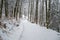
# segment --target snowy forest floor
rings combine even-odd
[[[8,20],[7,19],[2,22],[4,24],[6,24],[7,28],[6,26],[6,30],[5,28],[0,28],[0,40],[60,40],[60,33],[57,32],[50,29],[48,29],[45,27],[38,25],[34,23],[29,22],[27,19],[23,18],[21,18],[17,23],[15,19],[12,20],[14,21]]]

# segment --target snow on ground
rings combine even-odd
[[[47,29],[44,27],[31,23],[24,18],[22,18],[21,20],[20,18],[20,23],[8,21],[9,20],[5,20],[4,23],[6,23],[7,27],[7,29],[6,27],[7,32],[4,30],[0,28],[0,39],[3,38],[3,40],[60,40],[58,34],[57,36],[58,33],[57,32],[50,29]],[[17,26],[15,25],[19,24],[19,26]],[[14,19],[14,21],[15,21],[15,20]],[[15,24],[14,25],[14,23],[15,23]],[[60,34],[60,33],[59,32],[59,34]]]
[[[45,27],[41,27],[35,24],[33,24],[29,22],[26,20],[25,19],[24,26],[24,30],[21,40],[58,40],[57,32],[50,29],[46,29]]]

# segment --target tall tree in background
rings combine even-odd
[[[30,0],[29,0],[28,11],[28,20],[30,20]]]
[[[20,3],[19,10],[20,8],[19,13],[19,18],[23,17],[22,16],[21,8],[22,6],[22,0],[20,0]]]
[[[46,0],[46,27],[48,28],[49,27],[50,19],[50,0]]]
[[[42,0],[42,25],[44,25],[44,0]]]
[[[38,22],[38,1],[40,0],[36,0],[36,8],[35,17],[34,21],[35,19],[36,25]]]
[[[48,26],[47,23],[48,25],[47,20],[47,0],[45,0],[46,6],[46,27],[48,27]]]
[[[12,18],[14,15],[13,6],[11,12],[12,13],[11,16]]]
[[[33,17],[33,12],[34,4],[34,0],[31,0],[31,7],[30,16],[30,20],[32,23]]]
[[[39,23],[40,25],[44,25],[44,0],[40,0],[40,13],[39,17],[40,15],[39,19]]]
[[[4,0],[5,4],[5,17],[8,17],[8,0]]]
[[[0,19],[2,16],[2,12],[3,4],[3,0],[0,0]]]
[[[18,13],[19,3],[20,0],[16,0],[16,2],[14,10],[14,16],[16,19],[17,20]]]

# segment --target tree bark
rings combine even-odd
[[[38,1],[40,0],[36,0],[36,8],[35,17],[35,21],[37,25],[38,22]]]
[[[14,16],[16,19],[17,20],[18,13],[19,3],[20,0],[16,0],[16,2],[14,10]]]
[[[46,27],[48,28],[49,27],[50,19],[50,0],[46,0]]]
[[[5,2],[5,17],[8,17],[8,0],[4,0]]]
[[[31,7],[30,18],[31,23],[33,19],[33,12],[34,4],[34,0],[31,0]]]
[[[22,16],[21,8],[22,6],[22,1],[20,0],[20,5],[19,10],[20,8],[19,13],[19,18],[23,17]]]
[[[2,16],[2,12],[3,4],[3,0],[1,0],[0,5],[0,19]]]

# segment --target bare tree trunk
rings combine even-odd
[[[39,23],[40,25],[44,25],[44,0],[41,0],[40,9],[40,16]]]
[[[32,9],[32,0],[31,1],[31,6],[30,17],[30,21],[31,21]]]
[[[8,17],[8,0],[4,0],[5,2],[5,17]]]
[[[33,12],[34,4],[34,0],[31,0],[31,7],[30,18],[31,23],[33,19]]]
[[[20,6],[19,10],[20,8],[19,13],[19,18],[23,17],[22,16],[21,8],[22,6],[22,0],[20,0]]]
[[[48,28],[49,27],[50,19],[50,0],[46,0],[46,27]]]
[[[35,17],[35,21],[37,25],[38,22],[38,1],[40,0],[36,0],[36,8]]]
[[[30,13],[30,0],[29,0],[28,11],[28,19],[29,21]]]
[[[2,12],[3,4],[3,0],[1,0],[0,3],[0,19],[2,16]]]
[[[11,13],[12,17],[14,16],[13,7],[12,8],[12,15]]]
[[[42,0],[42,25],[44,25],[44,16],[43,18],[44,14],[44,0]]]
[[[16,0],[16,2],[14,10],[14,16],[16,19],[17,20],[18,13],[19,3],[20,0]]]

